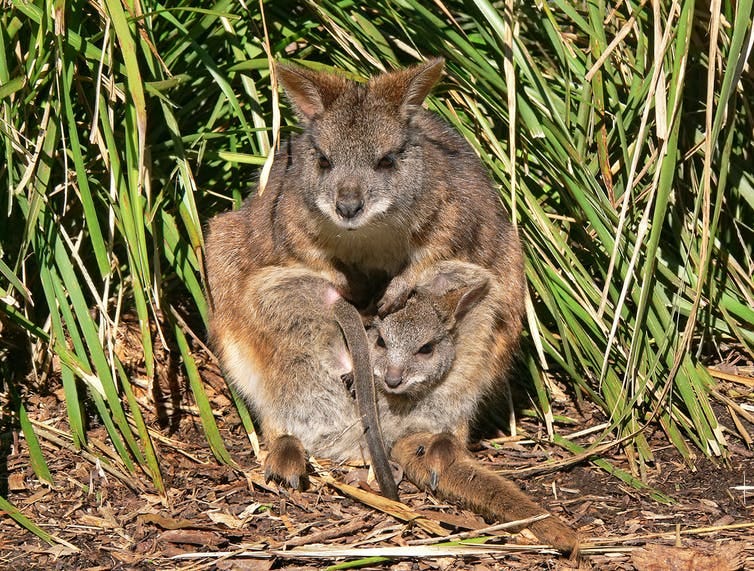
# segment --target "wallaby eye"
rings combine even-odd
[[[395,165],[395,159],[392,155],[388,154],[379,159],[377,166],[377,170],[383,170],[392,169]]]
[[[330,169],[332,165],[330,161],[325,155],[321,154],[320,154],[318,158],[318,164],[319,168],[324,170],[329,169]]]
[[[434,345],[430,343],[427,343],[420,347],[418,351],[419,354],[428,355],[432,354],[434,350]]]
[[[387,347],[383,337],[379,335],[376,342],[378,347],[383,348]]]

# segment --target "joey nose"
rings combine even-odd
[[[384,378],[386,385],[390,388],[396,388],[402,384],[403,380],[403,375],[404,371],[402,367],[396,366],[389,366],[385,374]]]

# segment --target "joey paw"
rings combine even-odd
[[[350,372],[342,374],[340,377],[345,387],[351,396],[355,400],[356,398],[356,391],[354,383],[354,375],[352,370]]]
[[[265,481],[273,480],[296,490],[304,490],[308,484],[308,480],[306,464],[306,455],[302,444],[299,439],[291,435],[286,435],[278,438],[271,444],[269,453],[265,462]]]
[[[397,276],[391,281],[382,297],[378,303],[378,316],[383,317],[404,307],[412,292],[412,288],[403,277]]]

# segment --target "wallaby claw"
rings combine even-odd
[[[265,483],[272,481],[279,483],[289,488],[301,491],[306,487],[302,485],[304,479],[297,474],[289,474],[287,477],[274,473],[272,469],[266,468],[264,473],[265,479]]]
[[[275,481],[296,490],[302,490],[306,488],[308,483],[305,452],[302,444],[295,436],[285,435],[276,439],[270,447],[270,451],[265,462],[265,469],[264,473],[266,482]]]
[[[438,472],[434,470],[430,470],[429,477],[429,486],[432,492],[436,492],[439,485],[440,476]]]

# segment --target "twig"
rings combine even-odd
[[[402,521],[414,523],[426,531],[435,535],[446,536],[450,533],[437,522],[427,518],[401,502],[392,500],[347,484],[336,481],[331,474],[318,464],[314,458],[310,458],[310,463],[315,469],[322,480],[330,486],[351,497],[369,506],[391,515]]]
[[[719,379],[746,385],[749,386],[754,386],[754,378],[747,377],[735,374],[727,373],[710,367],[706,367],[707,372],[712,376]]]
[[[537,521],[550,517],[550,514],[543,514],[516,521],[498,524],[479,529],[456,533],[440,538],[430,538],[406,541],[408,545],[429,545],[440,542],[453,541],[475,537],[478,537],[498,531],[509,529],[513,527],[526,526]]]
[[[294,538],[284,543],[284,548],[294,547],[303,545],[321,543],[325,541],[354,533],[366,526],[370,519],[369,515],[344,525],[308,535]]]

